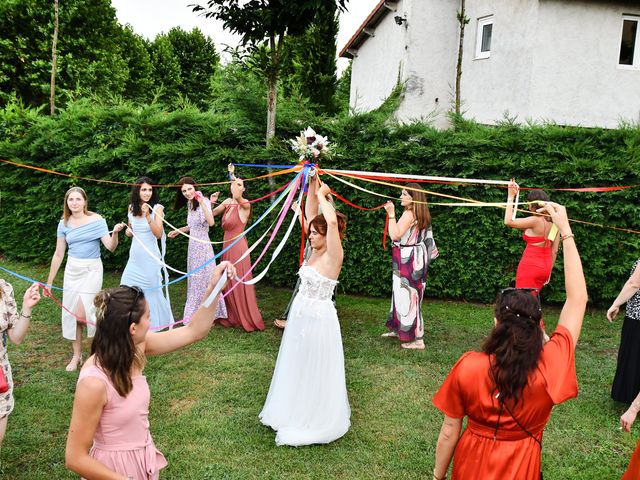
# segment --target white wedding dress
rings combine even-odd
[[[347,393],[341,332],[336,310],[331,299],[333,291],[338,282],[322,275],[312,267],[304,265],[300,269],[301,285],[291,307],[266,402],[259,416],[261,422],[277,431],[276,444],[295,446],[329,443],[343,436],[350,428],[350,409]]]

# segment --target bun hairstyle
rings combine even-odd
[[[186,199],[182,193],[182,185],[187,184],[191,185],[195,188],[197,184],[192,177],[187,176],[183,177],[178,181],[176,190],[177,190],[173,209],[177,210],[183,207],[189,203],[191,209],[195,210],[199,207],[199,203],[193,199],[189,201]]]
[[[490,367],[490,373],[495,382],[495,390],[500,393],[499,401],[502,403],[511,400],[516,404],[519,400],[523,390],[527,385],[530,374],[536,369],[543,346],[543,332],[540,325],[542,314],[538,297],[528,290],[514,289],[501,292],[496,300],[495,315],[497,322],[483,345],[483,351],[489,355],[493,356]]]
[[[319,214],[310,221],[309,227],[313,226],[320,235],[326,236],[327,232],[327,223],[325,218],[323,214]],[[345,236],[346,226],[346,216],[340,212],[336,211],[337,220],[338,226],[338,231],[340,239],[343,240]]]
[[[142,184],[146,184],[153,185],[153,181],[148,176],[142,176],[137,179],[132,189],[131,196],[131,210],[134,216],[140,216],[142,213],[141,207],[142,203],[140,197],[140,191]],[[153,187],[151,198],[147,203],[153,208],[157,204],[159,203],[159,197],[157,189]]]
[[[125,397],[132,389],[131,369],[134,364],[142,369],[145,363],[144,355],[139,354],[130,333],[129,328],[132,323],[138,324],[145,311],[146,303],[143,293],[128,287],[121,287],[103,290],[96,295],[94,302],[96,309],[96,332],[91,345],[91,354],[95,356],[96,365],[102,368],[110,378],[119,395]]]
[[[546,202],[550,201],[549,195],[544,191],[540,189],[537,189],[529,191],[526,198],[528,202],[534,202],[539,201]],[[530,209],[537,209],[539,205],[532,204],[534,205],[530,205]],[[547,221],[551,222],[551,218],[547,217],[543,217]]]

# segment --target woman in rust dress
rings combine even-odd
[[[482,352],[467,352],[457,362],[434,397],[432,403],[446,415],[438,439],[433,479],[440,480],[446,478],[450,462],[453,457],[452,479],[480,478],[484,480],[536,480],[540,478],[541,445],[544,428],[554,406],[578,395],[574,351],[581,329],[587,300],[587,292],[581,263],[564,207],[550,202],[539,210],[549,214],[563,236],[566,300],[556,329],[548,342],[544,343],[540,322],[542,315],[538,296],[532,294],[531,289],[507,289],[502,291],[496,302],[495,326],[484,344]],[[468,417],[467,428],[460,437],[464,417]]]
[[[222,260],[229,261],[234,264],[237,272],[237,277],[246,281],[252,279],[252,274],[245,275],[251,265],[251,260],[249,255],[239,261],[248,249],[248,243],[244,237],[237,240],[244,230],[251,215],[251,204],[244,197],[245,188],[243,180],[235,177],[233,166],[229,165],[229,172],[232,178],[230,187],[231,197],[226,199],[213,210],[213,215],[222,215],[221,225],[224,231],[224,242]],[[264,330],[264,324],[257,303],[254,285],[237,284],[233,280],[225,290],[230,293],[225,296],[228,318],[219,319],[219,323],[226,327],[239,327],[248,332],[256,330]],[[214,193],[212,197],[212,204],[217,200],[218,194]],[[226,248],[233,243],[229,249]]]

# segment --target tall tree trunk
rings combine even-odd
[[[54,32],[52,46],[52,64],[50,86],[50,114],[53,116],[55,113],[55,82],[57,66],[57,45],[59,25],[58,7],[59,5],[58,0],[54,0]]]
[[[463,48],[465,26],[470,21],[466,16],[465,0],[461,0],[461,8],[458,14],[458,19],[460,28],[459,32],[459,45],[456,71],[455,94],[455,113],[459,116],[461,108],[461,90],[460,92],[462,72]]]
[[[270,147],[275,136],[276,124],[277,100],[279,75],[283,42],[283,34],[276,41],[275,36],[270,36],[270,42],[271,66],[268,76],[268,102],[267,119],[266,142],[267,150]],[[274,177],[268,177],[268,182],[270,191],[274,191],[276,187]],[[269,158],[266,163],[271,164],[271,160]],[[272,203],[275,199],[274,197],[270,197]]]

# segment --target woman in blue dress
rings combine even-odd
[[[159,204],[157,191],[153,188],[151,179],[147,177],[142,177],[137,180],[132,190],[131,202],[128,212],[129,225],[125,235],[133,238],[131,246],[129,259],[122,276],[121,281],[122,285],[142,287],[150,309],[151,327],[156,329],[160,326],[173,323],[173,317],[169,300],[168,287],[168,271],[163,267],[166,244],[166,239],[162,221],[163,217],[163,206]],[[159,239],[161,243],[161,249],[158,245]],[[163,282],[165,290],[163,294]]]
[[[79,187],[72,187],[65,194],[63,209],[63,217],[58,224],[56,249],[52,259],[47,284],[52,285],[64,258],[67,245],[69,249],[67,261],[64,271],[62,323],[63,337],[72,341],[73,357],[66,367],[66,371],[75,371],[82,362],[82,326],[87,323],[87,337],[93,337],[95,330],[95,309],[93,303],[94,297],[102,288],[103,270],[100,254],[100,243],[113,252],[118,244],[118,232],[127,226],[123,223],[115,225],[112,236],[109,232],[106,222],[101,216],[88,210],[88,199],[85,191]]]

